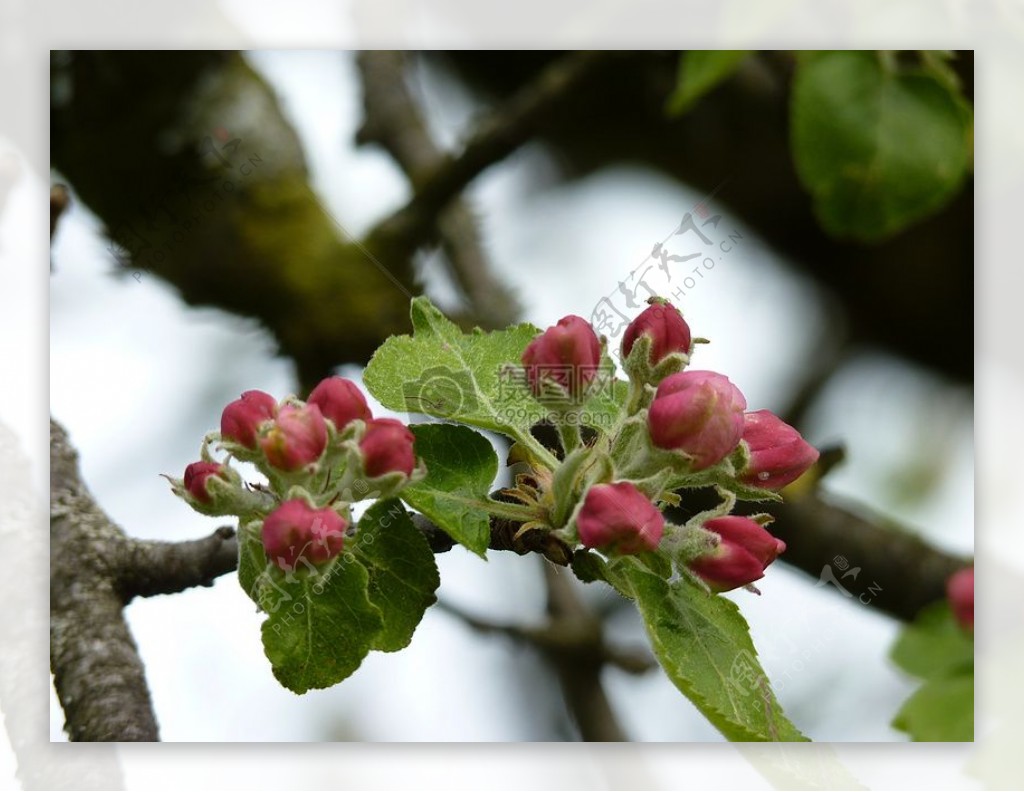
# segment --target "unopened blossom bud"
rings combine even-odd
[[[551,382],[561,386],[574,401],[581,399],[593,379],[597,375],[601,360],[601,344],[590,323],[577,315],[568,315],[533,339],[525,349],[522,358],[530,387],[536,396],[542,395],[544,382]]]
[[[972,566],[958,571],[949,577],[946,584],[947,596],[956,621],[966,630],[973,633],[974,625],[974,570]]]
[[[719,535],[721,543],[708,553],[689,562],[688,567],[704,580],[713,591],[723,592],[747,585],[763,577],[765,568],[786,548],[785,543],[771,535],[766,529],[750,518],[732,515],[708,520],[702,527]]]
[[[653,443],[663,449],[683,451],[693,459],[692,470],[701,470],[719,462],[737,446],[743,431],[743,412],[746,407],[746,401],[741,392],[723,375],[708,371],[693,370],[674,374],[661,381],[648,414],[648,426]]]
[[[658,508],[630,482],[593,485],[588,491],[576,519],[580,539],[584,546],[609,550],[624,554],[632,554],[657,548],[664,532],[664,517]]]
[[[313,564],[323,563],[341,553],[348,522],[331,508],[315,509],[301,499],[293,499],[283,503],[266,516],[262,528],[262,542],[268,558],[279,567],[287,571],[296,569],[301,559]]]
[[[223,470],[224,466],[215,462],[198,461],[188,465],[184,472],[183,481],[185,489],[197,500],[203,503],[210,503],[212,499],[206,488],[206,483],[209,478],[217,475]]]
[[[286,471],[294,471],[316,462],[324,451],[327,441],[326,424],[318,406],[309,404],[301,406],[287,405],[280,409],[271,429],[259,441],[265,457],[274,467]]]
[[[622,358],[628,357],[635,343],[640,336],[645,335],[651,339],[650,364],[655,365],[671,353],[681,353],[689,356],[692,341],[690,328],[676,307],[664,300],[656,300],[631,322],[625,331],[622,343]]]
[[[307,403],[318,406],[324,418],[331,420],[339,432],[352,421],[358,419],[366,421],[372,417],[365,398],[355,383],[338,375],[323,379],[310,393]]]
[[[745,413],[742,439],[750,450],[750,459],[739,480],[749,485],[771,489],[779,489],[796,480],[818,460],[819,452],[805,441],[798,431],[768,410]]]
[[[408,476],[412,474],[415,465],[414,436],[407,426],[395,419],[386,418],[368,420],[365,433],[359,443],[366,475],[372,478],[394,472],[400,472]]]
[[[231,440],[251,449],[255,449],[259,427],[264,422],[273,419],[277,409],[277,402],[271,395],[258,390],[251,390],[243,393],[241,397],[227,405],[222,412],[220,432],[223,438]]]

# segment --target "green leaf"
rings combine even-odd
[[[238,571],[239,583],[243,589],[253,601],[258,603],[258,586],[261,576],[267,568],[268,562],[263,546],[260,533],[261,523],[255,522],[245,526],[240,526],[238,530],[238,540],[239,556]]]
[[[735,603],[723,597],[709,594],[684,578],[669,583],[628,557],[604,563],[592,552],[574,560],[574,569],[583,580],[604,579],[623,595],[635,602],[644,621],[656,657],[671,680],[728,739],[734,741],[800,741],[807,740],[783,714],[757,658],[747,625]]]
[[[892,660],[904,670],[916,676],[927,679],[943,676],[956,672],[973,669],[974,653],[974,640],[958,625],[947,602],[940,601],[922,610],[913,623],[905,627],[891,651]]]
[[[368,598],[380,611],[384,620],[384,628],[375,638],[372,648],[388,652],[400,650],[408,645],[426,609],[436,601],[435,592],[440,582],[434,556],[424,536],[414,526],[401,502],[395,498],[375,502],[360,519],[353,553],[369,572]]]
[[[959,626],[947,602],[939,601],[922,610],[914,621],[903,630],[891,652],[893,661],[906,671],[927,680],[904,704],[893,720],[893,726],[906,732],[916,741],[969,741],[973,739],[974,639]]]
[[[376,399],[389,409],[425,414],[506,434],[527,445],[538,445],[529,436],[528,429],[551,411],[532,397],[521,374],[521,356],[527,345],[541,330],[531,324],[520,324],[500,331],[464,333],[425,297],[417,297],[410,303],[414,334],[391,337],[376,352],[364,372],[364,383]],[[611,387],[598,389],[583,406],[587,425],[607,428],[613,424],[621,409],[625,384],[617,381]],[[605,356],[604,368],[613,370],[610,360]]]
[[[895,60],[870,51],[837,51],[802,55],[798,63],[792,94],[791,121],[793,155],[798,175],[811,194],[820,223],[830,234],[867,241],[879,240],[942,208],[953,196],[967,175],[971,159],[972,109],[947,80],[928,68],[896,66]]]
[[[915,692],[904,704],[893,720],[894,727],[906,732],[916,741],[966,742],[974,740],[974,675],[973,671],[949,676],[942,676],[930,679]]]
[[[481,434],[467,427],[448,424],[419,424],[411,427],[415,437],[415,452],[426,464],[427,474],[424,479],[403,489],[400,494],[401,498],[433,521],[454,539],[479,555],[484,556],[490,540],[490,518],[486,508],[487,499],[498,470],[498,459],[489,441]]]
[[[261,628],[265,652],[272,665],[274,676],[286,687],[296,693],[332,686],[353,673],[373,646],[384,625],[381,613],[368,597],[369,576],[366,569],[354,560],[353,554],[345,552],[317,569],[303,569],[288,575],[269,563],[254,587],[257,603],[268,615]]]
[[[392,336],[375,352],[364,373],[364,384],[385,407],[444,418],[490,430],[506,432],[510,426],[527,427],[517,420],[515,411],[509,409],[512,401],[529,395],[501,373],[506,364],[519,364],[522,352],[539,330],[530,324],[521,324],[502,331],[464,333],[441,313],[425,296],[412,299],[411,310],[414,336]]]
[[[666,109],[670,115],[680,115],[689,109],[704,95],[734,72],[750,51],[738,50],[694,50],[681,53],[676,86],[668,101]]]

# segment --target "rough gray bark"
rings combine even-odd
[[[80,478],[76,456],[62,427],[51,420],[51,567],[50,606],[51,664],[56,690],[66,715],[66,730],[71,740],[124,741],[158,741],[158,729],[144,675],[144,668],[122,613],[124,602],[116,588],[116,564],[125,536],[95,504]]]
[[[194,585],[208,585],[219,575],[236,568],[237,556],[233,530],[223,527],[205,539],[174,544],[136,540],[127,536],[96,504],[81,478],[77,457],[64,428],[51,419],[50,488],[51,542],[50,614],[51,665],[56,691],[66,716],[66,731],[72,741],[155,741],[160,738],[141,660],[122,611],[132,597],[179,591]]]

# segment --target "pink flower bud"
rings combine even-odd
[[[359,445],[362,453],[364,469],[367,476],[372,478],[394,472],[401,472],[408,476],[412,474],[415,465],[414,436],[407,426],[395,419],[386,418],[368,420],[366,431]]]
[[[701,470],[717,463],[731,452],[739,442],[743,431],[743,412],[746,407],[746,401],[742,394],[725,376],[709,371],[694,370],[674,374],[661,381],[649,411],[648,424],[651,437],[656,446],[665,449],[682,451],[693,458],[693,470]]]
[[[223,468],[223,465],[212,462],[198,461],[188,465],[185,470],[183,480],[185,488],[195,499],[203,503],[211,503],[211,497],[206,488],[207,479],[213,476],[217,476]]]
[[[295,499],[284,502],[265,518],[262,529],[262,540],[265,551],[270,560],[285,571],[294,570],[301,558],[313,564],[323,563],[341,553],[348,522],[331,508],[315,509],[302,500]]]
[[[624,358],[629,355],[637,339],[642,335],[650,336],[652,343],[649,362],[654,366],[671,353],[681,353],[689,355],[691,344],[691,330],[676,307],[666,302],[655,302],[632,321],[626,329],[622,343],[622,353]]]
[[[598,372],[601,359],[600,341],[589,323],[579,316],[571,315],[565,317],[533,339],[525,349],[522,358],[530,386],[535,395],[541,395],[543,381],[553,382],[563,387],[573,399],[580,399]]]
[[[655,505],[632,484],[627,482],[591,486],[576,519],[581,542],[587,547],[610,549],[622,554],[632,554],[657,548],[664,532],[664,517]]]
[[[721,539],[720,544],[709,553],[689,562],[689,568],[698,575],[715,591],[728,591],[751,583],[763,577],[765,568],[775,560],[785,549],[785,543],[773,536],[753,519],[732,515],[711,519],[704,523],[703,528],[718,534]]]
[[[779,489],[796,480],[818,460],[819,452],[804,440],[798,431],[767,410],[745,413],[742,439],[750,449],[750,460],[741,477],[741,481],[749,485],[771,489]]]
[[[948,599],[954,615],[957,621],[965,630],[973,632],[974,628],[974,570],[972,566],[958,571],[949,577],[946,586]]]
[[[233,401],[224,408],[221,418],[221,436],[251,449],[255,449],[258,430],[262,423],[273,418],[277,409],[277,402],[271,395],[258,390],[251,390],[243,393],[240,399]]]
[[[355,383],[341,377],[333,376],[323,379],[310,393],[307,403],[317,406],[325,418],[331,420],[339,432],[353,420],[360,419],[365,421],[371,418],[371,412],[364,397]]]
[[[317,461],[323,452],[327,442],[327,433],[325,421],[317,405],[292,406],[286,405],[280,409],[271,429],[259,442],[265,456],[272,466],[287,471],[294,471]]]

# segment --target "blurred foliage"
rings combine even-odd
[[[669,98],[666,109],[669,114],[678,115],[686,111],[704,95],[732,73],[750,52],[745,50],[695,50],[683,53],[680,59],[679,74],[675,89]]]
[[[923,610],[915,621],[904,629],[892,650],[891,657],[898,667],[925,681],[903,705],[893,720],[894,727],[906,732],[916,741],[970,741],[974,739],[974,639],[958,625],[947,602],[938,602]]]
[[[942,60],[923,61],[905,67],[892,53],[864,51],[805,53],[799,58],[792,98],[792,142],[797,173],[814,197],[815,211],[824,228],[832,234],[871,241],[887,237],[945,205],[962,184],[971,163],[972,113]]]

